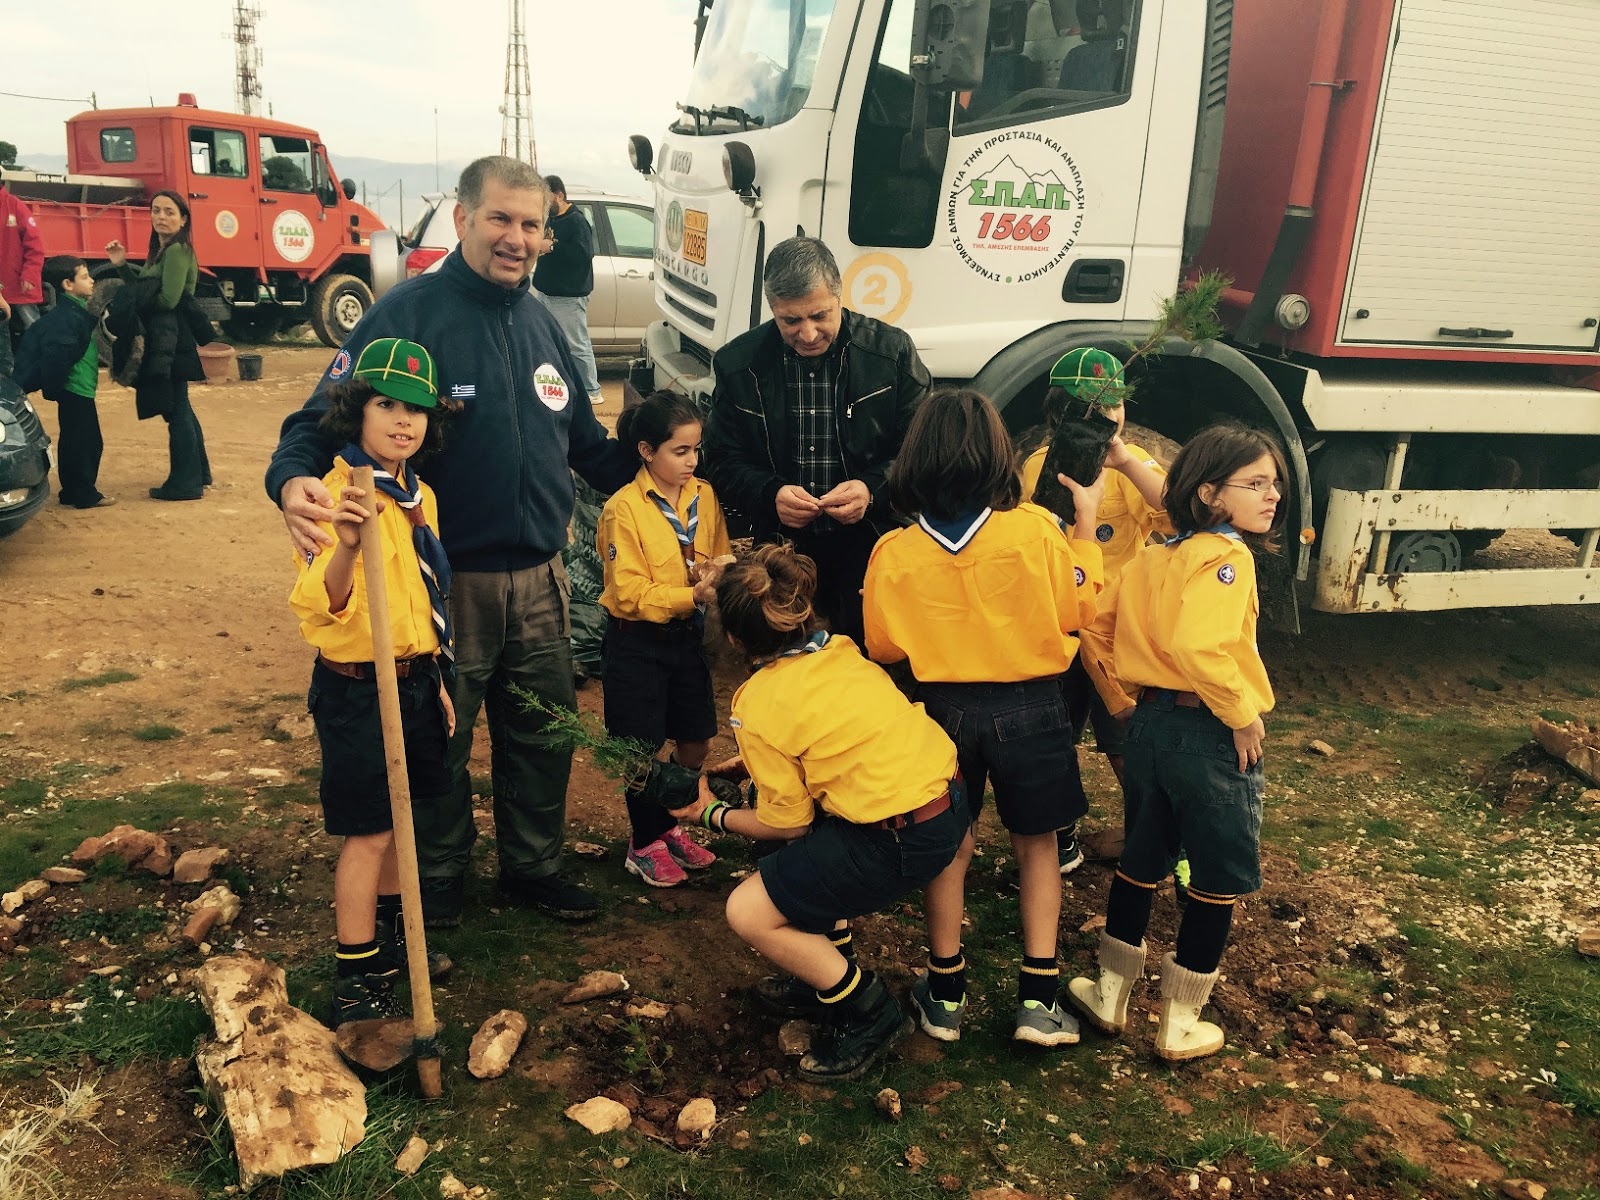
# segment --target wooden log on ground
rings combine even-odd
[[[1542,718],[1535,718],[1532,724],[1532,734],[1545,751],[1563,762],[1578,775],[1592,785],[1600,786],[1600,736],[1585,731],[1581,733],[1572,725],[1556,725]]]
[[[247,1191],[263,1179],[280,1177],[289,1170],[332,1163],[362,1140],[367,1112],[364,1086],[336,1052],[334,1032],[288,1002],[283,972],[272,964],[248,954],[213,957],[196,971],[195,982],[200,1001],[216,1027],[216,1040],[203,1040],[196,1056],[201,1079],[229,1122],[239,1162],[241,1187]]]

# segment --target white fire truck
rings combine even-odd
[[[1274,429],[1289,453],[1290,538],[1277,577],[1307,581],[1314,607],[1337,613],[1600,601],[1600,352],[1600,0],[713,0],[700,0],[693,78],[664,137],[630,139],[630,156],[656,190],[656,299],[667,319],[649,328],[644,351],[653,383],[707,396],[712,351],[767,317],[760,282],[766,249],[798,231],[825,239],[842,263],[846,306],[905,328],[937,379],[970,382],[1003,406],[1013,430],[1036,423],[1049,364],[1074,345],[1125,351],[1187,274],[1213,268],[1228,274],[1225,341],[1171,345],[1143,371],[1132,419],[1179,441],[1225,415]],[[1576,545],[1570,562],[1472,569],[1472,555],[1508,529],[1555,530]]]

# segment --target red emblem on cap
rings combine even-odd
[[[420,361],[415,357],[408,357],[406,361],[408,370],[414,374],[418,372],[420,367]]]
[[[1097,377],[1104,376],[1104,369],[1103,364],[1095,361],[1092,365],[1092,373]]]

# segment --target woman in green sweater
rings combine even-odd
[[[105,247],[110,261],[128,280],[160,278],[159,290],[141,312],[147,326],[154,322],[173,322],[177,327],[176,349],[169,359],[146,358],[136,385],[140,418],[159,414],[168,424],[170,466],[166,482],[148,492],[157,500],[199,500],[212,481],[202,430],[189,398],[188,383],[203,379],[196,344],[187,321],[180,319],[176,311],[187,297],[192,302],[198,276],[198,265],[191,238],[190,211],[186,201],[175,192],[164,190],[153,195],[150,208],[152,229],[146,261],[137,269],[126,263],[126,249],[116,240]]]

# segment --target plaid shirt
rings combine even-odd
[[[821,497],[847,478],[839,444],[836,403],[840,358],[836,348],[819,357],[803,357],[785,348],[783,355],[784,375],[788,400],[788,422],[797,482],[813,496]],[[820,533],[837,525],[831,517],[822,516],[812,523],[809,531]]]

